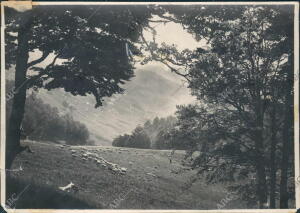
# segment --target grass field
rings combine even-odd
[[[65,208],[70,209],[93,208],[107,209],[111,208],[124,209],[217,209],[217,204],[229,194],[222,185],[206,185],[200,176],[195,180],[196,172],[182,165],[184,151],[176,151],[170,164],[168,155],[172,152],[168,150],[148,150],[128,148],[121,148],[100,146],[92,147],[78,147],[64,146],[27,141],[22,143],[30,146],[34,153],[24,152],[17,156],[13,166],[14,170],[22,166],[22,171],[10,171],[7,180],[7,199],[16,194],[22,193],[12,207],[19,208]],[[225,209],[238,208],[247,208],[241,200],[231,200],[226,204]],[[71,182],[75,184],[77,190],[63,191],[58,188],[67,185]],[[123,168],[126,172],[119,172],[109,167],[110,164]],[[99,163],[95,158],[109,162],[106,166]]]

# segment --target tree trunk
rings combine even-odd
[[[289,155],[291,147],[292,139],[290,132],[292,125],[293,120],[292,103],[292,98],[293,98],[291,93],[293,86],[292,82],[291,81],[287,81],[287,85],[285,103],[284,108],[285,106],[284,113],[284,122],[282,136],[282,141],[283,145],[282,149],[281,168],[280,192],[280,208],[287,209],[288,207],[288,201],[289,199],[287,186],[288,178],[288,177]]]
[[[26,80],[27,66],[29,55],[28,51],[28,47],[29,35],[28,34],[29,28],[27,24],[25,26],[21,27],[18,32],[18,45],[16,62],[15,81],[15,91],[12,106],[12,108],[8,124],[6,138],[6,169],[10,168],[15,157],[21,150],[20,141],[20,133],[21,133],[20,129],[24,114],[25,103],[26,97],[26,89],[27,91]]]
[[[267,202],[267,193],[266,176],[264,162],[263,152],[262,149],[262,145],[257,142],[256,161],[256,167],[257,185],[257,191],[259,206],[259,208],[265,208],[265,206]]]
[[[261,105],[261,101],[259,101],[259,107],[257,107],[256,114],[256,122],[255,139],[255,143],[256,163],[256,174],[257,180],[256,184],[257,184],[256,188],[256,192],[258,199],[259,208],[265,208],[265,206],[267,202],[267,187],[266,180],[265,161],[264,156],[263,135],[263,121],[264,117],[263,112]]]
[[[273,104],[271,114],[271,141],[270,160],[270,202],[270,207],[271,209],[275,209],[276,207],[276,174],[277,170],[276,163],[276,153],[277,137],[276,114],[276,103],[273,102]]]

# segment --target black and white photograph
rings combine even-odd
[[[103,2],[46,2],[8,1],[1,4],[1,200],[2,212],[29,210],[116,210],[184,210],[239,210],[284,209],[282,213],[300,208],[299,137],[299,2]]]

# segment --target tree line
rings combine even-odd
[[[175,116],[169,116],[165,118],[156,117],[152,120],[147,120],[143,125],[139,125],[133,130],[131,134],[127,134],[121,135],[115,138],[112,143],[113,146],[122,147],[143,148],[160,149],[164,150],[168,149],[187,150],[189,149],[189,145],[186,141],[185,136],[181,134],[176,127],[178,120]]]
[[[179,149],[181,147],[176,147],[172,141],[177,139],[174,137],[169,137],[169,134],[173,129],[176,122],[176,118],[172,116],[164,118],[160,118],[156,117],[152,120],[147,120],[143,125],[139,125],[133,130],[131,134],[127,134],[121,135],[115,138],[112,143],[113,146],[124,147],[144,148],[159,149],[170,149],[175,148]]]
[[[40,98],[34,93],[28,95],[25,107],[24,119],[23,119],[21,127],[22,131],[21,133],[23,139],[28,139],[38,141],[42,141],[52,143],[64,143],[70,145],[94,145],[93,141],[89,139],[90,134],[88,130],[85,125],[79,122],[74,120],[72,115],[67,113],[63,115],[60,114],[58,109],[47,104]],[[6,85],[6,90],[8,91],[12,90],[14,83],[15,82],[7,80]],[[6,111],[8,115],[11,110],[12,101],[8,99],[6,106]],[[10,122],[8,118],[6,116],[6,122]]]

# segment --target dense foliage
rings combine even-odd
[[[138,41],[138,33],[146,23],[146,21],[151,15],[146,6],[129,6],[117,7],[105,5],[101,6],[35,6],[30,10],[23,12],[17,12],[10,8],[6,8],[6,66],[8,68],[16,64],[17,41],[23,37],[27,40],[27,53],[40,53],[41,57],[31,62],[27,61],[27,69],[32,71],[35,75],[23,86],[40,88],[43,87],[49,90],[55,88],[62,88],[74,95],[82,95],[91,94],[95,96],[96,102],[96,107],[101,106],[103,97],[109,97],[115,93],[122,93],[123,89],[119,87],[133,76],[133,66],[126,53],[126,44],[130,46],[133,50],[136,49],[134,42]],[[38,65],[46,59],[51,59],[49,65],[45,67]],[[63,64],[56,63],[56,59],[64,59]]]
[[[139,35],[143,28],[147,27],[148,19],[152,17],[151,8],[145,5],[125,5],[121,6],[109,5],[84,5],[86,6],[76,5],[45,6],[35,5],[30,10],[20,11],[5,6],[5,64],[6,68],[14,67],[15,73],[15,88],[11,112],[8,116],[9,120],[6,133],[6,167],[10,168],[16,155],[24,149],[20,146],[21,126],[24,115],[27,89],[32,88],[36,90],[42,88],[50,90],[56,88],[62,88],[73,95],[83,95],[92,94],[95,98],[95,107],[101,106],[104,97],[110,97],[114,94],[124,92],[122,85],[133,76],[134,65],[127,53],[126,47],[130,47],[134,53],[139,54],[136,43],[139,42]],[[29,57],[33,55],[37,57]]]
[[[70,114],[60,115],[58,109],[47,104],[43,102],[41,98],[37,97],[37,96],[34,92],[27,97],[27,101],[25,107],[25,111],[24,118],[22,124],[22,137],[32,140],[48,142],[53,143],[65,143],[71,145],[93,145],[93,142],[89,138],[89,132],[85,125],[79,122],[74,120]],[[7,81],[6,87],[9,92],[13,87],[13,81]],[[6,106],[7,113],[11,112],[11,102],[9,99]],[[9,122],[8,118],[6,122]]]
[[[178,149],[186,150],[190,148],[187,142],[188,138],[176,129],[177,122],[177,118],[173,116],[169,116],[165,118],[156,117],[152,120],[147,120],[143,126],[139,126],[135,129],[131,135],[126,134],[115,138],[112,144],[113,146],[126,147],[134,147],[139,148],[140,144],[146,143],[147,148],[158,149]],[[140,135],[140,137],[136,137],[136,135]],[[133,144],[139,144],[134,146]],[[141,140],[140,142],[137,140]]]
[[[293,198],[293,193],[288,193],[288,176],[293,175],[293,65],[293,7],[273,5],[267,6],[219,6],[196,5],[184,7],[168,6],[164,7],[171,15],[159,15],[165,21],[170,21],[179,23],[198,40],[206,41],[206,46],[199,47],[194,51],[188,50],[178,51],[174,45],[159,44],[145,40],[144,50],[152,53],[144,59],[143,63],[153,60],[157,60],[168,66],[172,72],[185,78],[192,93],[199,100],[199,104],[179,107],[178,113],[178,129],[181,130],[190,145],[190,155],[195,151],[202,153],[194,162],[195,167],[199,168],[199,172],[208,174],[208,182],[226,180],[233,184],[232,189],[241,193],[244,198],[253,204],[257,203],[259,208],[277,208],[276,202],[278,199],[280,208],[288,208],[288,199]]]
[[[139,126],[135,128],[131,135],[126,135],[128,134],[122,135],[114,139],[112,144],[113,146],[124,147],[139,148],[146,149],[150,148],[151,143],[150,139],[141,126]]]

